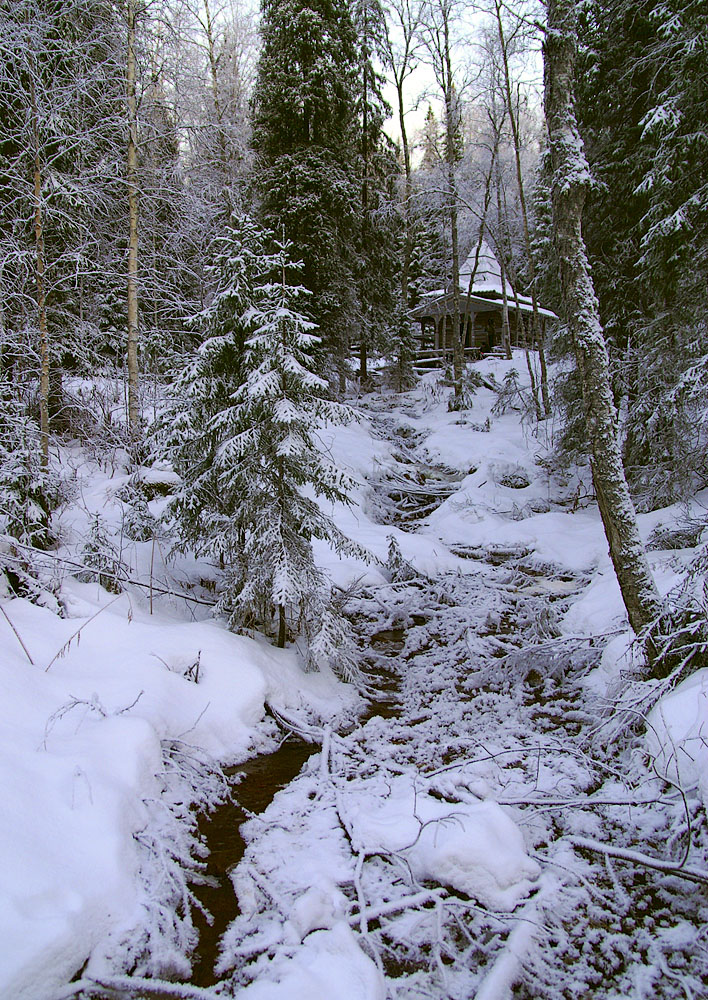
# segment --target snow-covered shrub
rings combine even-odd
[[[526,472],[522,466],[509,463],[496,470],[496,480],[499,485],[509,488],[516,489],[524,489],[530,485],[530,480]]]
[[[58,506],[62,495],[61,483],[55,473],[42,465],[39,427],[26,415],[23,405],[4,376],[0,376],[0,532],[7,537],[0,560],[0,569],[4,569],[14,589],[30,597],[37,592],[37,571],[31,549],[45,550],[52,542],[50,519],[52,511]]]
[[[124,533],[129,539],[139,542],[148,541],[160,533],[158,521],[150,511],[139,481],[133,478],[121,489],[117,495],[124,503],[122,526]]]
[[[473,398],[477,389],[484,384],[484,381],[479,373],[473,367],[466,365],[463,370],[460,392],[451,394],[448,400],[448,412],[454,412],[469,409],[473,404]]]
[[[81,551],[81,561],[87,569],[80,574],[80,578],[89,581],[97,580],[108,592],[119,593],[121,589],[120,581],[126,574],[118,549],[108,536],[99,516],[95,515],[92,519],[87,538]]]

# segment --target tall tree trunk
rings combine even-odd
[[[402,81],[397,83],[398,114],[404,165],[404,210],[403,214],[404,230],[403,260],[401,274],[401,285],[403,307],[408,308],[410,266],[412,249],[411,226],[411,208],[413,192],[412,185],[412,172],[410,146],[405,121],[405,113],[403,89]]]
[[[213,27],[213,20],[210,5],[210,0],[203,0],[203,4],[205,15],[204,27],[206,34],[212,93],[212,97],[217,121],[220,164],[223,175],[224,183],[222,189],[227,220],[230,220],[233,210],[230,185],[228,181],[229,177],[229,159],[227,142],[224,124],[224,113],[219,90],[218,67],[218,59]]]
[[[504,76],[504,87],[514,147],[517,182],[523,227],[528,270],[531,283],[532,311],[532,346],[537,346],[539,357],[541,395],[544,415],[549,416],[551,412],[545,352],[539,318],[535,284],[536,273],[531,244],[521,158],[521,141],[518,124],[518,118],[514,108],[508,57],[507,43],[503,28],[501,0],[495,0],[495,9]]]
[[[464,342],[466,342],[469,334],[471,348],[475,348],[475,315],[471,309],[471,300],[474,283],[478,268],[481,249],[484,238],[491,195],[492,176],[494,171],[498,153],[498,137],[496,134],[488,173],[485,176],[485,185],[481,215],[479,221],[479,226],[473,266],[471,270],[466,292],[464,310],[464,327],[465,331]]]
[[[127,86],[128,120],[127,180],[129,217],[129,243],[127,289],[128,335],[127,354],[128,382],[128,410],[129,430],[132,437],[137,440],[140,423],[139,394],[138,341],[138,207],[137,170],[137,113],[136,90],[135,35],[136,9],[134,0],[128,0],[127,7],[128,29],[127,54]]]
[[[455,128],[457,112],[453,83],[449,31],[449,14],[446,14],[443,23],[443,53],[446,83],[445,90],[446,128],[446,144],[447,195],[450,226],[452,261],[452,327],[453,377],[455,397],[459,399],[462,395],[463,353],[460,326],[460,271],[458,221],[458,200],[456,174],[456,141]]]
[[[362,72],[362,174],[361,197],[362,221],[362,252],[366,255],[369,236],[369,182],[370,160],[369,125],[369,58],[368,9],[365,3],[363,7]],[[368,309],[366,301],[361,302],[359,372],[360,384],[365,388],[368,382],[368,348],[369,334],[367,313]]]
[[[599,318],[598,307],[581,227],[582,214],[590,177],[575,114],[573,84],[577,38],[575,0],[548,0],[548,27],[544,50],[545,64],[545,102],[553,175],[552,186],[553,222],[561,269],[561,282],[567,320],[573,339],[582,388],[586,427],[591,448],[593,481],[614,567],[631,626],[637,634],[658,615],[660,600],[639,535],[634,507],[624,474],[618,442],[616,417],[610,381],[608,352]]]
[[[32,118],[33,154],[33,186],[35,249],[35,271],[37,306],[40,343],[40,389],[39,393],[40,419],[41,461],[43,467],[47,468],[49,455],[49,416],[50,368],[48,331],[46,307],[44,234],[41,189],[42,183],[38,108],[34,74],[35,64],[33,59],[30,74],[30,91]]]

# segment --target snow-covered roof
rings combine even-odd
[[[484,292],[498,292],[500,296],[503,294],[501,268],[499,263],[488,243],[483,239],[480,245],[477,260],[477,266],[472,287],[472,294]],[[474,269],[477,252],[476,242],[460,271],[460,286],[463,291],[467,292],[471,275]],[[507,297],[513,297],[513,289],[507,277],[505,281]]]
[[[501,267],[489,244],[484,239],[480,242],[478,255],[476,242],[461,269],[459,279],[461,294],[460,308],[464,312],[490,312],[501,308],[504,291],[502,286]],[[450,287],[424,293],[421,303],[411,312],[414,317],[419,317],[449,314],[451,310],[452,291]],[[504,282],[509,309],[527,313],[533,313],[532,300],[530,296],[515,293],[511,282],[506,278]],[[542,307],[537,303],[537,311],[540,316],[550,319],[558,319],[552,310]],[[474,270],[474,278],[471,291],[468,284]],[[477,256],[477,265],[475,270],[475,260]]]

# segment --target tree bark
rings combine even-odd
[[[41,463],[44,468],[48,467],[49,453],[49,416],[50,368],[48,331],[46,307],[44,234],[41,189],[42,183],[38,109],[34,74],[35,63],[33,59],[30,75],[30,92],[32,113],[33,157],[33,193],[35,244],[35,273],[39,336],[40,340],[40,383],[39,388]]]
[[[458,221],[458,199],[456,175],[455,121],[457,114],[453,84],[449,32],[449,12],[446,11],[443,26],[445,78],[446,138],[447,193],[450,222],[452,260],[452,325],[453,377],[455,397],[459,399],[462,395],[463,353],[460,331],[460,271]]]
[[[583,208],[590,177],[575,114],[573,84],[577,38],[575,20],[575,0],[548,0],[548,27],[544,50],[545,107],[553,172],[552,184],[553,222],[561,269],[561,283],[567,322],[573,338],[577,365],[581,380],[586,427],[590,445],[593,480],[611,557],[631,626],[638,635],[659,614],[660,600],[639,534],[634,506],[627,485],[618,444],[617,425],[609,372],[609,360],[581,226]]]
[[[129,430],[132,437],[137,440],[140,423],[139,390],[138,343],[139,334],[138,321],[138,202],[137,175],[137,113],[136,90],[135,37],[136,10],[134,0],[128,0],[127,9],[128,26],[127,61],[128,140],[127,159],[127,177],[129,220],[129,243],[127,289],[128,335],[127,354],[128,382],[128,414]]]
[[[500,0],[495,0],[495,9],[504,77],[504,88],[514,147],[517,182],[523,227],[528,270],[531,283],[532,313],[532,345],[537,348],[539,356],[541,396],[544,416],[549,417],[551,412],[545,352],[539,318],[535,284],[536,275],[531,244],[521,158],[521,141],[516,113],[514,109],[508,58],[508,51],[501,14],[502,8]]]

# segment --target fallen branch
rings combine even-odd
[[[13,541],[13,545],[17,547],[33,553],[38,559],[45,558],[54,563],[60,563],[67,567],[97,576],[101,575],[120,584],[128,584],[145,589],[161,596],[172,596],[190,602],[209,607],[214,607],[218,602],[192,596],[183,592],[161,587],[132,578],[87,566],[80,562],[45,551],[41,552],[31,546]]]
[[[682,862],[670,862],[655,858],[630,849],[614,847],[597,841],[579,837],[569,837],[567,841],[577,848],[587,850],[613,857],[646,867],[667,874],[671,874],[702,884],[708,885],[708,871],[687,866]]]
[[[520,979],[524,964],[532,946],[537,928],[537,899],[532,899],[524,906],[498,956],[484,978],[475,995],[475,1000],[511,1000],[513,986]]]
[[[209,988],[204,988],[157,979],[127,976],[118,976],[98,979],[88,978],[83,980],[85,989],[98,987],[106,991],[125,993],[135,1000],[140,997],[152,1000],[156,997],[179,998],[186,1000],[223,1000],[223,994]]]
[[[397,913],[407,909],[417,908],[427,903],[443,899],[447,894],[446,889],[441,888],[434,890],[425,890],[410,896],[384,903],[378,906],[366,908],[363,916],[367,924],[382,917]],[[349,923],[353,926],[359,924],[362,917],[361,912],[356,912],[349,917]]]

